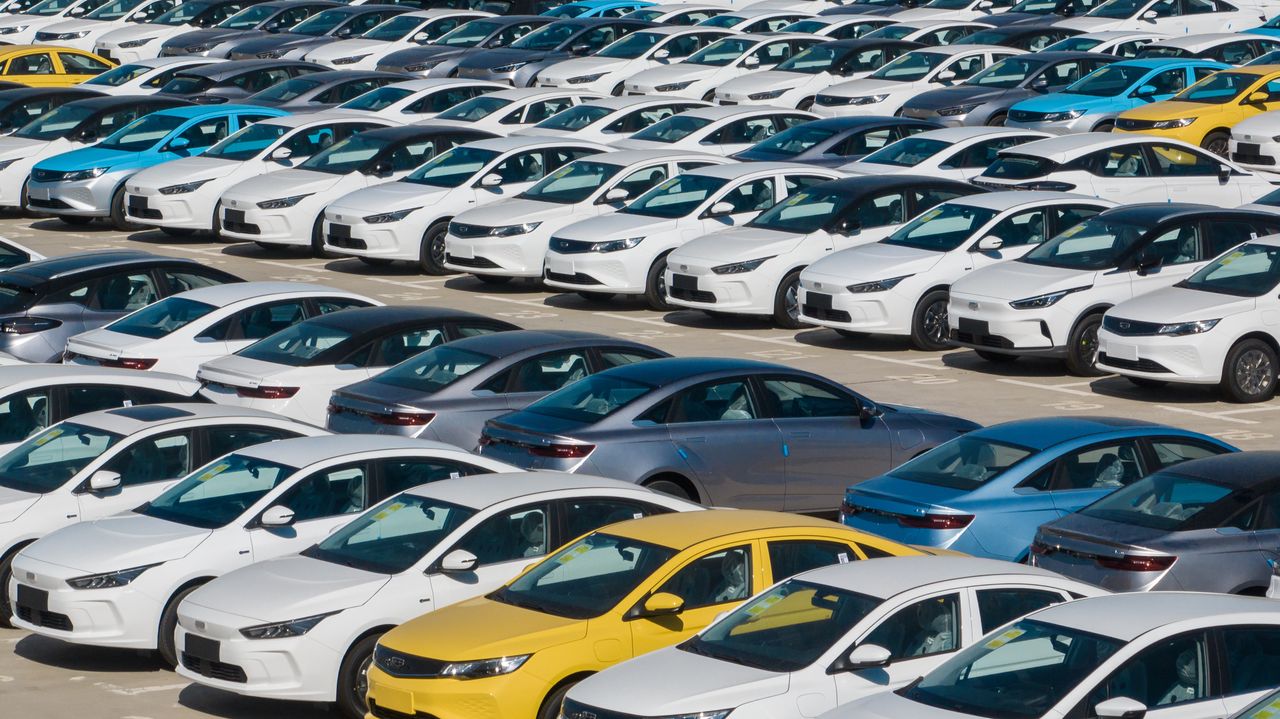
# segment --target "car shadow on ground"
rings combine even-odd
[[[1228,408],[1243,409],[1252,405],[1234,404],[1224,402],[1215,385],[1170,384],[1160,387],[1140,387],[1121,376],[1109,375],[1094,380],[1090,385],[1090,389],[1097,395],[1147,403],[1178,404],[1190,405],[1195,404],[1218,404]]]
[[[340,715],[325,704],[309,702],[295,702],[247,697],[192,683],[179,693],[178,702],[183,707],[209,715],[229,719],[335,719]]]
[[[132,650],[76,645],[37,635],[28,635],[14,644],[14,654],[24,659],[43,665],[75,671],[126,673],[165,673],[164,669],[159,659],[151,652]]]

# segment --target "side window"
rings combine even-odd
[[[348,309],[366,307],[371,306],[368,302],[360,300],[341,298],[324,298],[315,300],[316,311],[320,314],[325,314]]]
[[[1149,11],[1154,11],[1158,17],[1173,17],[1181,14],[1180,4],[1179,0],[1162,0],[1149,7]]]
[[[583,351],[567,351],[547,354],[524,361],[514,368],[508,387],[510,392],[549,392],[586,377],[589,373],[586,355]]]
[[[132,311],[143,307],[155,301],[158,297],[157,289],[151,275],[147,273],[112,275],[101,280],[98,285],[94,303],[97,309],[105,311]]]
[[[1244,64],[1255,57],[1255,47],[1253,43],[1248,41],[1243,41],[1224,44],[1210,52],[1212,59],[1233,65]]]
[[[1129,697],[1153,709],[1174,704],[1209,698],[1208,653],[1206,638],[1201,632],[1161,641],[1142,651],[1123,665],[1089,695],[1089,716],[1097,716],[1093,708],[1100,703],[1114,697]]]
[[[1147,160],[1140,145],[1125,147],[1120,147],[1102,151],[1089,156],[1087,164],[1092,174],[1105,177],[1128,178],[1146,177],[1151,175],[1148,167]]]
[[[94,282],[85,282],[87,283],[71,286],[50,294],[47,303],[52,304],[69,303],[84,306],[88,306],[96,297],[96,293],[89,292],[93,286]]]
[[[1211,75],[1217,72],[1217,68],[1203,67],[1197,67],[1192,69],[1194,82],[1198,82]]]
[[[339,139],[336,133],[337,128],[333,126],[313,128],[297,133],[284,142],[282,146],[290,150],[293,158],[303,158],[308,157],[332,145]]]
[[[104,465],[104,469],[120,473],[122,486],[131,486],[183,477],[192,470],[191,438],[189,433],[181,432],[141,440],[121,452]]]
[[[376,88],[386,84],[382,79],[370,79],[347,83],[331,89],[312,101],[319,103],[343,103]]]
[[[913,212],[917,214],[937,205],[962,196],[964,193],[948,188],[929,188],[921,190],[917,190],[913,192],[914,207]]]
[[[901,608],[875,628],[861,643],[882,646],[890,651],[892,659],[897,660],[955,651],[959,646],[959,594],[949,594],[944,596],[928,598]]]
[[[0,268],[9,268],[29,261],[30,256],[26,253],[5,245],[0,245]]]
[[[1130,42],[1121,43],[1112,50],[1112,54],[1122,58],[1134,58],[1150,40],[1135,40]]]
[[[1047,590],[1024,588],[998,588],[977,590],[977,604],[981,619],[982,633],[986,634],[1011,621],[1048,606],[1063,602],[1066,598],[1061,594]]]
[[[941,167],[946,168],[986,168],[995,160],[999,151],[1037,138],[1029,136],[1014,136],[979,142],[974,144],[949,158]]]
[[[1193,176],[1208,177],[1217,175],[1221,166],[1219,162],[1206,155],[1175,146],[1151,145],[1150,149],[1158,174],[1168,176],[1180,177]]]
[[[460,541],[456,548],[467,550],[477,557],[479,566],[544,555],[547,551],[549,507],[545,504],[525,507],[493,516],[479,524]]]
[[[1003,242],[1003,247],[1009,247],[1040,243],[1044,241],[1046,233],[1046,227],[1044,210],[1038,209],[1013,215],[1002,220],[987,234],[999,237]]]
[[[191,396],[163,390],[140,387],[131,387],[128,391],[129,400],[135,405],[155,404],[165,402],[169,403],[178,402],[189,402],[193,401]]]
[[[1053,233],[1056,234],[1098,214],[1101,210],[1097,207],[1077,206],[1058,206],[1050,209],[1055,225]]]
[[[179,136],[186,139],[189,143],[186,150],[190,150],[209,147],[227,136],[230,124],[230,117],[224,116],[199,122],[183,131]]]
[[[555,98],[531,103],[525,110],[523,123],[537,123],[573,106],[573,101],[568,98]]]
[[[395,365],[445,341],[444,332],[439,328],[421,328],[388,336],[379,341],[375,359],[379,365],[388,366]]]
[[[1217,6],[1213,0],[1181,0],[1182,5],[1181,10],[1184,15],[1200,14],[1211,13],[1217,11]]]
[[[1176,93],[1183,89],[1186,85],[1186,77],[1185,70],[1180,69],[1169,70],[1159,73],[1145,83],[1156,88],[1155,95],[1162,95]]]
[[[423,458],[379,460],[381,490],[380,495],[389,497],[414,487],[436,481],[484,473],[485,471],[471,465],[444,460],[424,457]]]
[[[712,165],[717,164],[712,162],[692,161],[677,162],[677,168],[680,173],[690,172],[691,171]]]
[[[778,115],[774,116],[774,124],[778,132],[804,124],[811,121],[811,118],[801,115],[793,115],[787,114],[785,115]]]
[[[773,178],[765,178],[737,186],[721,197],[719,201],[728,202],[733,206],[732,214],[761,211],[774,204],[775,192],[775,182]]]
[[[858,416],[860,410],[858,402],[852,398],[838,393],[831,389],[810,381],[793,378],[772,378],[763,380],[766,396],[772,401],[775,417],[782,418],[845,417]]]
[[[946,68],[955,73],[955,77],[951,83],[969,78],[985,67],[984,58],[981,54],[960,58]]]
[[[1173,265],[1199,261],[1202,257],[1199,240],[1199,234],[1198,224],[1190,223],[1174,227],[1155,238],[1143,252],[1147,256],[1161,258],[1164,265]]]
[[[47,389],[37,389],[10,395],[0,401],[0,442],[11,443],[21,441],[29,435],[49,425],[49,398]]]
[[[347,465],[316,473],[302,480],[274,503],[284,505],[293,511],[295,522],[300,522],[358,512],[366,507],[366,487],[367,475],[365,464]]]
[[[699,36],[694,34],[689,34],[676,37],[672,39],[660,48],[667,50],[669,60],[673,58],[683,58],[688,56],[697,51],[703,45],[699,41]]]
[[[618,182],[614,187],[626,190],[629,198],[634,198],[668,178],[667,165],[658,165],[637,170]]]
[[[737,121],[732,123],[701,141],[700,144],[706,145],[729,144],[752,144],[757,143],[773,135],[776,130],[772,117],[757,117]]]
[[[685,390],[675,397],[666,418],[667,423],[677,423],[748,420],[759,418],[745,380],[728,380],[699,385]]]
[[[858,205],[856,209],[858,226],[864,228],[877,227],[901,223],[905,221],[905,199],[901,192],[892,192],[867,199]]]
[[[570,162],[596,153],[594,151],[581,148],[570,148],[568,149],[553,149],[545,151],[545,156],[547,163],[547,170],[554,170]]]
[[[1280,686],[1280,628],[1271,626],[1259,627],[1232,627],[1221,630],[1226,651],[1228,675],[1227,695],[1236,695]],[[1260,719],[1265,713],[1253,714]]]
[[[272,441],[300,436],[296,433],[280,429],[245,426],[228,426],[226,427],[213,427],[205,430],[208,458],[212,459],[247,447]]]
[[[393,172],[403,172],[411,170],[430,159],[434,155],[432,142],[428,140],[398,146],[392,152],[389,159]]]
[[[492,172],[498,174],[505,183],[533,182],[543,177],[546,173],[546,164],[542,150],[529,152],[525,152],[511,156],[499,163]]]
[[[1257,228],[1244,222],[1226,221],[1214,221],[1203,235],[1207,245],[1204,256],[1208,258],[1217,256],[1238,245],[1255,238],[1259,235]]]
[[[848,544],[837,542],[812,539],[813,540],[792,540],[772,541],[768,543],[769,558],[772,576],[775,581],[794,576],[804,571],[834,564],[843,564],[860,559]]]
[[[624,349],[602,349],[600,352],[600,359],[602,363],[608,367],[614,367],[632,364],[656,358],[656,356],[636,350]]]
[[[127,387],[108,385],[74,385],[65,388],[66,416],[72,417],[89,412],[133,405],[133,400]]]
[[[1155,460],[1158,465],[1157,469],[1163,469],[1188,460],[1211,457],[1223,453],[1223,450],[1212,446],[1189,440],[1173,439],[1164,439],[1162,440],[1151,440],[1150,446],[1155,456]]]
[[[222,284],[219,280],[199,273],[170,269],[162,269],[161,272],[168,286],[169,293],[174,294],[194,289]]]
[[[836,145],[830,153],[842,156],[862,156],[875,151],[898,139],[891,128],[883,128],[853,134]]]
[[[658,589],[658,593],[670,593],[682,598],[685,610],[744,600],[752,594],[751,548],[745,545],[703,556],[684,566]]]
[[[792,50],[791,42],[787,41],[780,41],[766,44],[755,50],[749,57],[753,57],[757,59],[761,67],[773,66],[790,57]]]
[[[530,24],[519,24],[505,28],[493,39],[484,45],[486,47],[500,47],[508,45],[534,29],[534,26]]]
[[[429,95],[410,104],[403,112],[407,114],[432,113],[437,113],[472,98],[477,95],[473,88],[449,88]]]
[[[112,67],[99,60],[88,56],[70,53],[60,52],[59,57],[67,74],[81,74],[98,75]]]
[[[1145,473],[1141,464],[1135,439],[1090,446],[1062,457],[1026,484],[1040,489],[1063,490],[1104,488],[1125,486],[1142,477]]]
[[[1074,60],[1055,64],[1044,71],[1042,75],[1046,80],[1048,89],[1057,89],[1073,83],[1085,74],[1082,61]]]
[[[226,338],[230,340],[254,340],[264,338],[305,319],[304,303],[301,299],[274,303],[243,310],[231,318],[230,330]]]
[[[603,498],[564,499],[563,505],[565,535],[563,540],[568,541],[604,526],[618,522],[670,512],[665,507],[630,500]]]
[[[47,75],[55,73],[52,59],[49,53],[36,53],[14,58],[9,62],[5,74],[10,75],[26,75],[30,74]]]

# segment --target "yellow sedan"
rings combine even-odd
[[[1222,157],[1226,157],[1232,127],[1237,123],[1256,114],[1280,108],[1280,65],[1258,65],[1219,71],[1187,88],[1168,100],[1153,103],[1121,113],[1115,124],[1115,132],[1139,132],[1182,140],[1202,147]]]
[[[112,68],[115,64],[94,54],[72,48],[52,46],[10,46],[0,48],[0,80],[38,87],[67,86],[76,85]]]

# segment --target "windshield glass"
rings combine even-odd
[[[972,0],[934,0],[928,3],[924,7],[935,9],[958,10],[964,10],[970,7]]]
[[[862,158],[861,162],[893,166],[908,167],[916,165],[952,146],[946,142],[917,136],[902,139]]]
[[[632,135],[632,139],[642,140],[665,143],[674,143],[712,124],[712,119],[682,115],[675,115],[652,125]]]
[[[58,489],[111,447],[122,439],[121,435],[67,421],[64,421],[29,438],[0,458],[0,486],[23,492],[44,494]]]
[[[595,55],[602,57],[625,59],[635,59],[641,57],[667,36],[651,32],[637,32],[626,36],[608,45]]]
[[[100,20],[107,21],[119,19],[123,17],[143,2],[143,0],[116,0],[101,6],[91,12],[84,15],[84,19]]]
[[[675,218],[686,216],[692,213],[708,198],[720,190],[728,181],[723,179],[698,175],[683,175],[668,180],[646,192],[620,212],[658,217]]]
[[[256,157],[289,131],[287,126],[266,122],[257,122],[223,139],[206,152],[204,156],[219,159],[243,161]]]
[[[461,378],[493,362],[495,357],[452,347],[446,344],[426,350],[376,376],[373,381],[379,384],[391,385],[425,394],[434,393],[452,384]]]
[[[774,135],[762,141],[751,148],[753,152],[763,152],[786,156],[796,156],[831,138],[839,132],[834,129],[815,128],[806,123],[788,129]]]
[[[1012,13],[1045,14],[1051,14],[1057,8],[1058,0],[1022,0],[1010,8],[1007,12]]]
[[[730,64],[747,52],[757,44],[758,40],[747,38],[736,38],[730,37],[715,42],[690,56],[686,62],[692,64],[716,67],[722,67]]]
[[[98,144],[96,148],[131,152],[142,152],[156,145],[186,121],[180,116],[156,113],[140,118],[114,133]]]
[[[911,460],[890,472],[893,477],[935,486],[968,490],[976,489],[1022,460],[1034,454],[1034,450],[1009,443],[976,437],[961,437],[945,443]]]
[[[679,645],[680,650],[771,672],[786,673],[798,671],[810,665],[837,642],[842,640],[854,626],[880,605],[880,600],[872,597],[790,578],[736,609],[704,632]]]
[[[516,49],[540,51],[549,51],[554,49],[574,36],[581,28],[576,25],[556,23],[552,23],[529,33],[515,42],[511,43],[509,47]]]
[[[221,22],[215,27],[230,29],[251,29],[270,19],[278,12],[280,8],[270,5],[255,5],[244,9]]]
[[[675,550],[634,540],[598,533],[593,533],[552,555],[506,586],[489,595],[493,600],[545,613],[576,619],[586,619],[604,614],[675,555]]]
[[[395,87],[390,84],[367,92],[339,106],[340,108],[370,111],[376,111],[381,110],[414,94],[414,91]]]
[[[1259,80],[1259,75],[1248,73],[1221,71],[1214,74],[1196,83],[1174,96],[1171,100],[1211,104],[1222,104],[1232,101]]]
[[[571,131],[579,130],[612,114],[613,110],[595,105],[581,104],[558,113],[537,124],[536,127],[540,128]]]
[[[1105,66],[1093,72],[1064,89],[1063,93],[1085,95],[1101,97],[1114,97],[1125,92],[1148,73],[1150,69],[1117,63]]]
[[[879,28],[865,36],[868,38],[879,38],[901,40],[918,31],[918,28],[906,23],[902,23]]]
[[[1200,479],[1167,472],[1160,472],[1148,476],[1116,491],[1079,511],[1081,515],[1127,525],[1132,525],[1168,531],[1178,531],[1191,519],[1208,507],[1231,494],[1232,490],[1225,486]]]
[[[296,472],[296,468],[261,459],[234,454],[230,454],[216,460],[188,476],[179,483],[139,510],[141,514],[164,520],[201,528],[212,529],[224,526],[233,521]]]
[[[151,68],[142,65],[124,64],[106,71],[82,83],[86,85],[103,85],[115,87],[120,86],[151,71]]]
[[[295,78],[276,84],[252,97],[254,102],[283,103],[295,99],[312,90],[321,86],[321,82],[305,78]]]
[[[0,312],[6,313],[22,311],[29,307],[37,298],[36,294],[25,288],[11,285],[0,284]]]
[[[1081,35],[1073,37],[1065,38],[1046,47],[1044,52],[1055,51],[1066,51],[1087,52],[1102,44],[1102,40]]]
[[[436,115],[438,119],[472,122],[479,120],[511,104],[514,100],[493,97],[489,95],[482,95],[460,103]]]
[[[786,71],[807,74],[815,74],[829,70],[837,59],[841,59],[848,52],[837,48],[829,48],[824,43],[809,48],[785,60],[774,68],[779,71]],[[863,68],[851,68],[857,70]],[[879,57],[878,51],[875,55]]]
[[[107,325],[105,329],[114,332],[152,339],[163,337],[183,327],[217,309],[215,306],[177,296],[172,296],[151,304]]]
[[[1111,221],[1107,219],[1094,217],[1072,227],[1032,250],[1020,260],[1028,263],[1079,270],[1103,270],[1117,266],[1120,256],[1136,244],[1147,231],[1145,227]]]
[[[1015,88],[1038,70],[1044,66],[1043,62],[1015,57],[1002,60],[979,72],[963,84],[992,88],[1005,89]]]
[[[503,27],[502,23],[495,21],[472,20],[436,39],[432,44],[453,47],[472,47]]]
[[[1148,4],[1149,0],[1110,0],[1086,13],[1086,16],[1116,19],[1126,19],[1131,17]]]
[[[302,552],[303,556],[380,574],[396,574],[407,570],[475,514],[475,510],[405,492],[372,508],[319,543]]]
[[[286,328],[241,350],[236,354],[243,357],[289,366],[298,367],[304,366],[317,355],[338,345],[351,337],[350,332],[315,321],[305,321]]]
[[[1280,246],[1248,243],[1240,246],[1217,259],[1177,285],[1184,288],[1244,297],[1258,297],[1274,291],[1280,282]]]
[[[451,149],[434,158],[404,178],[405,182],[441,187],[458,187],[498,157],[500,152],[464,146],[459,146]]]
[[[44,0],[22,13],[23,14],[39,16],[46,16],[57,15],[72,6],[77,0]]]
[[[720,14],[697,23],[696,25],[720,28],[731,28],[746,21],[743,16],[735,14]]]
[[[528,406],[525,411],[585,424],[594,423],[610,415],[653,390],[653,386],[630,380],[618,378],[606,374],[589,376],[552,393]]]
[[[214,84],[212,79],[196,75],[178,74],[171,78],[159,91],[165,94],[192,95],[200,93]]]
[[[363,133],[357,133],[341,140],[328,148],[319,152],[300,164],[299,168],[334,174],[346,174],[356,171],[378,155],[387,145],[386,141],[378,138],[370,139]]]
[[[331,32],[351,16],[346,10],[336,8],[320,12],[299,23],[289,30],[290,33],[312,36],[322,36]]]
[[[93,107],[72,102],[61,106],[37,118],[13,133],[15,137],[46,141],[66,137],[83,122],[93,117],[97,110]]]
[[[998,178],[1012,180],[1024,180],[1046,176],[1057,168],[1057,163],[1045,158],[1024,155],[1002,154],[980,175],[984,177]]]
[[[213,2],[205,2],[193,1],[183,3],[150,21],[151,24],[174,26],[188,23],[213,5]]]
[[[897,691],[900,695],[927,706],[989,719],[1031,718],[1044,716],[1084,679],[1124,645],[1119,640],[1025,619],[963,650],[914,684]]]
[[[417,28],[425,22],[424,18],[410,15],[401,15],[386,20],[364,33],[361,37],[367,39],[386,41],[393,41],[400,40],[415,32]]]
[[[562,204],[570,204],[583,202],[624,168],[596,160],[581,159],[564,166],[542,179],[519,196],[523,198]]]
[[[998,213],[994,210],[962,204],[947,203],[932,208],[914,219],[880,242],[884,244],[908,247],[929,251],[946,252],[959,248],[979,229],[992,220]]]
[[[934,69],[950,58],[950,56],[931,52],[912,51],[899,57],[888,63],[872,74],[870,78],[907,82],[916,81],[924,78]]]
[[[781,202],[774,205],[749,222],[747,226],[784,232],[806,234],[822,229],[834,219],[844,214],[845,209],[856,199],[836,189],[825,189],[820,185],[793,194]]]

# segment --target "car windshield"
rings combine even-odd
[[[891,476],[919,483],[955,489],[972,490],[978,488],[1024,459],[1034,454],[1035,450],[1010,443],[979,437],[963,436],[945,443],[911,460],[891,471]]]
[[[437,119],[471,122],[477,121],[512,104],[513,100],[493,97],[489,95],[482,95],[462,102],[439,113]]]
[[[350,109],[374,112],[384,109],[414,94],[414,91],[388,85],[367,92],[339,106],[340,109]]]
[[[1165,471],[1152,474],[1114,492],[1080,510],[1082,516],[1124,524],[1169,531],[1182,530],[1188,521],[1207,508],[1232,494],[1230,487],[1200,479]]]
[[[163,140],[186,121],[182,116],[155,113],[143,117],[131,123],[108,137],[97,145],[98,149],[114,150],[128,152],[141,152],[151,148]]]
[[[622,59],[634,59],[642,57],[667,36],[662,34],[651,32],[636,32],[615,41],[598,52],[595,56]]]
[[[384,41],[396,41],[406,38],[410,33],[414,33],[417,28],[424,23],[424,18],[410,15],[400,15],[386,20],[364,33],[361,37],[365,39]]]
[[[624,213],[669,218],[683,217],[692,213],[707,199],[717,192],[727,184],[728,180],[700,175],[682,175],[666,181],[643,194],[620,212]]]
[[[495,361],[493,356],[452,347],[445,343],[424,351],[405,361],[386,370],[372,379],[378,384],[389,385],[424,394],[431,394],[441,390],[467,375]]]
[[[932,9],[961,10],[968,9],[974,0],[933,0],[923,6]]]
[[[172,296],[151,304],[107,325],[105,329],[113,332],[152,339],[157,339],[165,336],[216,310],[215,306],[178,296]]]
[[[488,595],[492,600],[549,614],[576,619],[587,619],[604,614],[672,558],[677,551],[669,548],[597,532],[584,537],[544,560],[506,586]]]
[[[199,528],[214,529],[227,525],[238,518],[273,489],[290,478],[298,470],[293,467],[263,459],[231,453],[216,460],[189,475],[179,483],[136,511],[146,516]]]
[[[278,6],[268,4],[264,5],[254,5],[243,9],[215,26],[219,28],[241,30],[255,28],[275,16],[280,10]]]
[[[789,579],[741,606],[703,632],[678,645],[679,650],[774,673],[795,672],[809,666],[837,642],[843,641],[848,632],[881,604],[881,599],[796,579]]]
[[[303,556],[375,573],[396,574],[406,571],[474,515],[476,510],[405,492],[372,508],[319,543],[302,552]]]
[[[1232,719],[1272,719],[1280,714],[1280,690],[1267,695],[1238,714],[1232,716]]]
[[[686,62],[692,64],[716,67],[728,66],[755,46],[760,41],[750,38],[740,38],[730,37],[715,42],[690,56]]]
[[[198,1],[185,2],[153,19],[149,24],[155,24],[171,26],[186,24],[213,6],[216,0],[211,0],[207,2],[203,2]]]
[[[572,204],[585,201],[625,168],[597,160],[582,159],[561,167],[531,187],[519,196],[523,198],[562,204]]]
[[[612,414],[628,404],[646,395],[655,388],[650,385],[605,374],[589,376],[552,393],[528,406],[526,412],[553,417],[583,424],[592,424]]]
[[[502,22],[496,21],[473,20],[464,24],[434,40],[432,44],[453,47],[473,47],[492,34],[505,26]]]
[[[1026,59],[1018,57],[1013,57],[1002,60],[979,72],[963,84],[969,85],[1001,89],[1008,89],[1017,87],[1046,64],[1033,59]]]
[[[1078,270],[1103,270],[1116,267],[1120,257],[1141,240],[1147,231],[1147,227],[1112,221],[1106,218],[1095,217],[1069,228],[1031,251],[1019,260],[1027,263]]]
[[[509,47],[522,50],[545,51],[554,50],[563,43],[567,41],[583,28],[573,24],[552,23],[531,32],[512,43]]]
[[[384,138],[368,138],[365,133],[358,133],[348,137],[317,153],[300,164],[298,168],[333,174],[347,174],[357,171],[387,147],[388,143]]]
[[[178,73],[160,88],[160,92],[165,94],[192,95],[198,94],[214,85],[214,81],[210,78],[192,74]]]
[[[881,240],[881,244],[915,248],[928,251],[947,252],[960,248],[980,228],[988,224],[998,214],[995,210],[963,204],[945,203],[926,211],[886,238]]]
[[[838,189],[827,189],[819,185],[793,194],[763,212],[746,225],[750,227],[800,234],[806,234],[818,231],[829,225],[832,220],[844,214],[847,207],[858,199]]]
[[[862,158],[859,162],[902,167],[909,167],[914,166],[928,159],[938,153],[952,146],[949,142],[915,136],[902,139]]]
[[[134,79],[146,74],[153,69],[143,65],[131,64],[124,64],[101,73],[82,83],[86,85],[102,85],[116,87],[123,85]]]
[[[921,80],[936,68],[953,56],[930,52],[913,51],[905,54],[884,65],[870,76],[871,78],[906,82]]]
[[[291,128],[280,124],[265,122],[257,122],[242,129],[220,141],[205,153],[205,157],[236,161],[244,161],[256,157],[287,133]]]
[[[980,176],[985,177],[1011,180],[1023,180],[1044,177],[1057,169],[1058,164],[1050,159],[1034,156],[1010,154],[999,154],[997,158]]]
[[[253,102],[282,103],[298,98],[306,93],[319,87],[323,84],[319,81],[305,78],[294,78],[277,84],[254,95],[252,99]]]
[[[840,131],[833,129],[812,127],[810,123],[805,123],[780,132],[758,143],[750,149],[754,152],[759,151],[784,156],[796,156],[835,136]]]
[[[1007,12],[1012,13],[1045,14],[1052,14],[1059,4],[1059,0],[1022,0],[1010,8]]]
[[[1222,71],[1209,76],[1184,90],[1173,97],[1171,101],[1181,101],[1208,104],[1222,104],[1230,102],[1259,81],[1259,75],[1250,73]]]
[[[804,74],[815,74],[829,70],[837,60],[842,59],[848,51],[820,44],[811,47],[785,60],[774,68],[779,71],[786,71]],[[875,52],[875,56],[879,57],[881,53]],[[851,68],[858,71],[864,68]]]
[[[712,124],[712,119],[682,115],[676,115],[660,121],[632,135],[632,139],[664,143],[673,143],[679,141],[700,130]]]
[[[1117,63],[1105,66],[1082,78],[1061,91],[1065,93],[1100,97],[1113,97],[1124,93],[1148,73],[1148,68]]]
[[[281,330],[235,353],[239,356],[271,363],[295,367],[306,366],[309,361],[321,353],[331,349],[351,338],[352,332],[314,321],[304,321]]]
[[[1043,717],[1081,682],[1124,646],[1120,640],[1028,619],[1024,619],[998,633],[992,634],[958,653],[917,682],[897,691],[900,696],[930,707],[986,719],[1009,719]]]
[[[122,18],[135,8],[142,4],[143,0],[116,0],[101,6],[83,16],[83,19],[110,21]]]
[[[77,0],[43,0],[43,1],[29,8],[21,13],[26,15],[45,16],[57,15],[72,6]]]
[[[68,421],[63,421],[29,438],[0,457],[0,486],[22,492],[44,494],[58,489],[122,439],[122,435]]]
[[[1243,297],[1258,297],[1273,292],[1280,283],[1280,246],[1247,243],[1218,258],[1176,286],[1189,289]]]
[[[899,40],[903,39],[918,31],[918,28],[906,23],[900,23],[879,28],[866,35],[867,38],[877,38]]]
[[[1076,36],[1065,38],[1054,43],[1045,48],[1043,52],[1058,51],[1062,51],[1085,52],[1090,51],[1102,44],[1102,40],[1086,36]]]
[[[14,137],[45,141],[66,137],[83,122],[91,118],[98,112],[98,108],[73,102],[61,106],[37,118],[13,133]]]
[[[352,16],[346,9],[336,8],[320,12],[299,23],[289,30],[290,33],[317,37],[327,35]]]
[[[1148,4],[1150,0],[1109,0],[1084,14],[1090,17],[1097,17],[1113,19],[1124,19],[1131,18]]]
[[[612,114],[614,110],[596,105],[581,104],[558,113],[535,125],[538,128],[568,131],[575,131],[588,126]]]
[[[696,24],[702,26],[721,28],[731,28],[746,21],[747,18],[740,15],[727,13],[711,17]]]
[[[501,155],[496,151],[464,146],[459,146],[442,153],[414,171],[404,178],[404,182],[448,188],[458,187]]]

